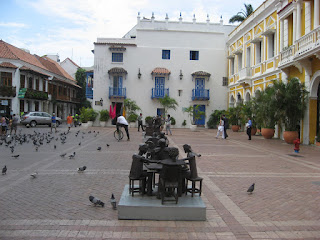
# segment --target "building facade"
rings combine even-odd
[[[94,77],[93,108],[98,111],[116,106],[116,111],[120,112],[123,106],[124,99],[129,98],[136,101],[144,116],[165,115],[158,99],[167,95],[179,102],[176,110],[169,109],[168,114],[175,118],[177,127],[181,127],[184,120],[190,125],[190,121],[182,109],[199,104],[201,110],[205,111],[206,117],[201,119],[197,124],[205,126],[209,116],[215,109],[227,109],[227,90],[223,83],[227,75],[226,43],[228,34],[233,30],[235,26],[223,25],[222,21],[218,23],[210,23],[209,17],[206,23],[198,23],[194,17],[193,22],[183,22],[181,15],[178,21],[169,21],[168,15],[164,21],[156,21],[153,16],[149,19],[137,17],[137,25],[122,38],[98,38],[94,45]]]
[[[301,137],[304,144],[314,143],[316,137],[320,130],[319,115],[320,50],[320,37],[319,16],[320,8],[319,4],[320,0],[311,0],[307,1],[297,0],[267,0],[260,6],[230,34],[227,44],[228,48],[228,96],[229,106],[235,106],[237,103],[249,101],[258,92],[263,90],[275,80],[286,82],[289,78],[297,77],[306,87],[309,92],[308,101],[308,108],[304,118],[300,123],[301,129]],[[282,134],[279,129],[275,134],[282,138]]]
[[[79,102],[76,96],[77,89],[79,88],[74,79],[55,61],[45,56],[41,57],[33,55],[26,51],[0,40],[0,75],[1,79],[0,86],[0,116],[9,116],[13,114],[21,114],[30,111],[43,111],[51,113],[55,112],[55,114],[65,120],[69,113],[75,113],[76,105]]]

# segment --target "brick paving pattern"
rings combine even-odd
[[[198,173],[204,180],[202,199],[207,207],[207,221],[158,221],[136,220],[117,220],[117,211],[112,210],[109,200],[113,192],[118,202],[128,178],[132,154],[137,152],[138,144],[142,142],[142,135],[134,128],[130,128],[131,141],[116,142],[113,136],[114,128],[94,128],[82,129],[76,138],[76,128],[72,129],[65,144],[54,140],[48,144],[46,142],[36,151],[31,142],[15,146],[15,154],[21,154],[18,159],[13,158],[9,148],[0,145],[0,167],[7,165],[8,169],[7,174],[0,176],[0,239],[26,239],[30,240],[69,239],[217,239],[225,240],[230,239],[320,239],[320,148],[312,146],[301,146],[301,151],[298,157],[293,154],[293,147],[278,139],[266,140],[259,136],[253,136],[252,141],[248,141],[245,132],[232,133],[230,130],[228,140],[215,139],[216,130],[201,129],[197,132],[192,132],[188,129],[173,129],[173,135],[169,136],[170,144],[179,148],[181,157],[185,157],[182,146],[186,143],[190,144],[195,152],[201,153],[202,157],[197,159]],[[88,198],[91,193],[105,202],[105,208],[93,207]],[[21,127],[22,133],[47,132],[49,128],[43,127],[29,129]],[[251,196],[245,192],[254,181],[257,187]],[[61,153],[69,154],[76,152],[75,159],[60,158]],[[76,169],[85,165],[88,169],[83,173],[78,173]],[[55,136],[66,130],[66,126],[61,126]],[[38,178],[32,179],[29,175],[38,171]],[[97,151],[98,146],[102,147],[102,151]]]

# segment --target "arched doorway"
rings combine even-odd
[[[245,102],[249,102],[251,98],[250,92],[246,92],[245,98]]]
[[[233,95],[231,95],[229,105],[229,107],[234,107],[235,100]]]
[[[313,76],[311,81],[310,88],[309,109],[309,140],[312,145],[315,141],[316,136],[319,143],[320,139],[320,88],[320,71],[317,71]]]

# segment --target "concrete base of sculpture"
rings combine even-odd
[[[118,219],[137,220],[171,220],[194,221],[206,221],[206,207],[202,200],[198,195],[193,197],[192,198],[190,194],[186,195],[183,194],[178,200],[178,204],[175,204],[175,202],[165,202],[162,206],[161,199],[157,199],[155,196],[140,195],[136,192],[133,198],[129,193],[129,185],[126,185],[124,189],[120,200],[118,206]]]

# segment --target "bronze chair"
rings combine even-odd
[[[186,178],[186,189],[185,194],[187,195],[188,192],[191,193],[192,198],[196,192],[197,193],[201,196],[202,188],[202,182],[203,178],[199,177],[197,172],[196,161],[195,155],[192,155],[194,156],[190,158],[189,161],[190,172]],[[190,189],[188,186],[188,181],[191,181],[192,185]],[[199,186],[198,188],[196,184],[198,182],[199,182]],[[192,154],[191,152],[190,156]]]
[[[134,196],[134,192],[138,192],[143,195],[145,193],[146,183],[146,179],[147,175],[146,171],[143,170],[143,161],[142,157],[136,154],[135,153],[132,157],[132,163],[130,172],[129,177],[129,194],[133,194],[131,195]],[[139,186],[137,187],[135,187],[135,181],[139,181]]]
[[[161,202],[163,205],[165,201],[174,201],[177,205],[178,201],[178,190],[181,185],[180,180],[181,182],[181,166],[172,166],[164,165],[161,171],[160,176],[160,180],[159,187],[161,198]]]

